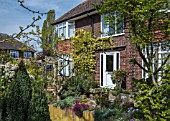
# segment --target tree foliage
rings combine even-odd
[[[49,108],[47,102],[47,98],[45,93],[43,89],[43,84],[38,82],[34,81],[32,85],[32,96],[29,106],[28,112],[28,116],[27,120],[30,121],[50,121],[49,109],[47,108]]]
[[[49,111],[48,107],[47,100],[44,90],[44,84],[40,78],[39,75],[41,70],[37,70],[33,69],[33,72],[29,70],[31,74],[35,77],[30,78],[31,76],[27,71],[27,70],[23,61],[21,61],[17,67],[17,69],[14,74],[12,73],[13,77],[9,72],[4,74],[5,78],[0,78],[1,80],[0,86],[4,87],[0,89],[2,93],[0,96],[0,108],[1,106],[0,115],[0,120],[5,121],[34,121],[41,120],[50,121]],[[35,63],[34,64],[33,68],[37,67]],[[6,72],[5,69],[2,69],[3,72]],[[37,79],[38,80],[33,80],[33,79]],[[9,77],[9,78],[6,77],[10,76]]]
[[[138,59],[134,57],[131,61],[134,64],[138,65],[142,69],[145,74],[147,74],[146,79],[139,79],[141,80],[134,79],[134,87],[136,94],[134,97],[136,104],[135,106],[139,108],[139,111],[145,120],[155,121],[156,120],[160,120],[164,121],[169,120],[169,115],[170,117],[169,110],[169,93],[168,95],[169,89],[169,69],[170,71],[169,65],[165,71],[163,66],[166,66],[169,60],[170,56],[170,29],[169,8],[170,4],[169,0],[125,0],[127,1],[121,0],[105,0],[100,4],[96,5],[97,10],[102,14],[107,14],[107,17],[105,17],[105,20],[112,24],[115,20],[113,13],[116,12],[120,14],[117,17],[117,22],[121,22],[121,18],[124,18],[125,35],[136,49],[144,64],[142,64],[136,60]],[[158,76],[160,73],[164,73],[160,77]],[[159,53],[163,51],[164,55]],[[160,56],[162,57],[160,61]]]
[[[169,26],[170,28],[170,22],[168,10],[169,8],[169,0],[125,0],[127,1],[121,0],[105,0],[102,4],[96,5],[96,7],[101,14],[107,14],[107,17],[104,19],[112,24],[115,21],[114,14],[112,13],[116,12],[120,14],[117,16],[117,20],[121,20],[121,18],[124,18],[124,23],[126,36],[130,39],[130,41],[136,48],[140,56],[144,63],[143,65],[139,62],[138,62],[136,58],[132,59],[133,63],[138,65],[144,72],[148,74],[148,78],[149,76],[151,82],[150,83],[157,85],[158,77],[157,78],[158,73],[162,70],[162,68],[166,63],[169,57],[170,57],[170,53],[166,56],[164,61],[162,62],[161,66],[158,67],[158,50],[159,52],[161,46],[161,42],[166,41],[163,48],[166,48],[165,51],[169,51],[170,49],[170,42],[169,37],[170,31]],[[116,21],[119,22],[123,22],[121,21]]]
[[[11,83],[14,79],[13,78],[15,74],[15,70],[16,70],[18,66],[13,64],[11,66],[9,63],[5,65],[0,65],[0,120],[5,120],[6,114],[6,96],[8,92],[9,87]]]
[[[85,76],[88,76],[90,74],[94,74],[95,70],[96,63],[95,58],[96,57],[95,52],[97,50],[104,49],[106,46],[106,41],[104,41],[98,38],[94,37],[90,31],[89,31],[80,30],[75,33],[75,37],[73,37],[72,46],[73,49],[72,54],[73,58],[74,70],[76,73],[81,74]]]
[[[139,109],[140,115],[144,117],[145,120],[154,121],[166,121],[170,120],[170,98],[169,94],[170,90],[170,66],[167,66],[164,73],[159,85],[159,87],[154,86],[150,87],[144,80],[134,80],[138,90],[140,90],[139,93],[138,91],[134,97],[134,98],[136,101],[136,107],[140,108]]]
[[[52,45],[54,44],[55,36],[55,26],[52,26],[51,24],[55,19],[55,12],[54,10],[50,10],[47,15],[46,21],[45,19],[43,24],[42,31],[42,38],[41,36],[42,41],[42,45],[43,53],[48,55],[48,53],[49,55],[52,47],[53,47]]]

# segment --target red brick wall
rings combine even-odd
[[[71,44],[71,40],[62,40],[58,42],[58,54],[70,54],[72,50]]]
[[[99,14],[95,14],[95,15],[88,16],[85,18],[75,21],[75,26],[76,30],[83,29],[87,31],[92,30],[92,26],[93,27],[94,33],[92,33],[96,36],[100,37],[101,27],[100,29],[101,20],[101,16]]]
[[[120,67],[121,69],[125,69],[128,73],[128,76],[126,80],[127,81],[126,85],[127,89],[131,89],[131,85],[130,84],[133,77],[140,78],[141,78],[142,74],[141,76],[142,72],[140,68],[139,70],[139,67],[135,66],[129,62],[132,58],[137,58],[137,61],[138,59],[141,64],[142,62],[137,52],[130,42],[126,35],[121,35],[119,36],[113,37],[114,47],[118,47],[125,46],[125,49],[121,51],[120,52]],[[99,37],[101,36],[100,31],[101,33],[101,19],[100,15],[96,14],[95,15],[89,16],[88,16],[85,18],[78,20],[75,21],[75,26],[76,30],[83,29],[87,31],[90,30],[92,30],[92,24],[91,26],[92,18],[94,19],[93,24],[94,35]],[[58,42],[58,46],[59,54],[67,54],[71,53],[71,49],[70,40],[65,40]],[[95,67],[96,72],[95,76],[95,80],[98,81],[100,80],[100,52],[97,52],[96,55],[96,69]],[[127,31],[126,29],[125,31]]]
[[[139,67],[134,65],[130,63],[130,61],[132,58],[136,58],[138,61],[138,62],[142,63],[142,62],[137,51],[136,50],[132,45],[129,40],[124,36],[126,35],[122,35],[114,37],[113,36],[114,47],[120,47],[125,46],[125,49],[124,50],[120,50],[120,68],[126,70],[128,74],[128,75],[126,79],[126,87],[129,91],[131,88],[131,81],[133,77],[138,78],[138,79],[142,77],[142,71]],[[96,66],[95,70],[96,74],[95,76],[95,80],[99,81],[100,79],[100,52],[97,52],[96,55]],[[114,50],[109,50],[112,51]]]

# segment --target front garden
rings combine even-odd
[[[51,120],[55,121],[63,119],[67,120],[98,121],[147,121],[145,120],[154,121],[168,121],[170,118],[170,100],[169,96],[170,88],[170,67],[168,64],[163,68],[161,80],[155,85],[152,80],[152,78],[144,79],[131,79],[133,90],[125,90],[121,85],[125,80],[129,73],[122,69],[117,70],[112,73],[112,82],[116,84],[116,87],[112,88],[101,88],[99,82],[94,80],[94,67],[95,63],[93,60],[90,65],[86,63],[96,57],[94,55],[96,47],[96,43],[88,42],[88,38],[91,39],[92,35],[88,32],[80,31],[83,43],[89,44],[95,47],[91,51],[85,50],[85,47],[76,49],[73,53],[78,58],[74,61],[77,65],[74,69],[74,73],[69,76],[62,75],[62,78],[58,79],[56,75],[57,72],[55,67],[53,70],[47,71],[46,65],[49,62],[44,62],[42,67],[37,61],[33,59],[22,61],[24,60],[12,60],[4,62],[0,67],[0,120],[5,121],[46,121]],[[82,56],[81,52],[83,50],[87,52]],[[78,37],[73,43],[80,40]],[[81,66],[82,63],[85,66]]]

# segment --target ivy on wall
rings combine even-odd
[[[108,49],[109,45],[107,44],[107,40],[109,43],[110,38],[103,39],[94,37],[91,31],[88,31],[80,30],[76,32],[74,38],[73,36],[72,47],[73,51],[72,52],[73,62],[74,68],[74,72],[78,73],[76,74],[81,74],[85,76],[88,76],[90,74],[94,74],[95,70],[96,62],[95,57],[96,59],[95,52],[98,50],[103,50],[107,47]]]

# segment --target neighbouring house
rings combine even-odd
[[[104,16],[103,15],[99,15],[95,8],[94,9],[93,3],[97,4],[101,2],[103,0],[84,0],[83,2],[66,13],[54,21],[54,22],[51,24],[56,26],[57,33],[58,37],[60,37],[64,40],[58,42],[58,53],[60,54],[61,58],[60,60],[59,58],[59,65],[63,58],[71,59],[71,57],[65,56],[70,54],[72,50],[71,49],[71,43],[70,45],[71,40],[70,37],[74,36],[74,32],[81,29],[87,30],[85,31],[91,30],[92,32],[95,36],[103,38],[108,37],[110,32],[115,33],[110,37],[113,37],[114,42],[113,49],[108,49],[110,48],[105,49],[105,52],[101,51],[96,52],[96,62],[97,62],[95,70],[95,80],[100,82],[100,86],[102,87],[106,87],[115,86],[112,82],[111,77],[113,70],[123,69],[127,71],[128,72],[128,76],[126,77],[126,81],[125,85],[126,89],[131,89],[131,81],[133,77],[138,78],[138,79],[144,77],[144,74],[140,68],[131,63],[130,62],[131,59],[136,58],[142,65],[142,60],[137,52],[131,43],[131,42],[126,34],[127,29],[124,29],[126,25],[124,25],[124,23],[117,25],[116,21],[115,22],[114,27],[113,29],[109,28],[109,25],[103,20]],[[69,76],[70,68],[71,70],[72,66],[71,61],[70,64],[62,69],[62,74]],[[160,50],[160,55],[165,53],[164,52]],[[116,15],[118,13],[114,13],[115,15],[115,20],[116,20]]]
[[[4,51],[11,54],[11,56],[15,59],[21,58],[28,59],[34,57],[35,50],[30,47],[27,46],[23,43],[17,40],[11,39],[10,40],[10,36],[6,34],[0,33],[0,51]]]

